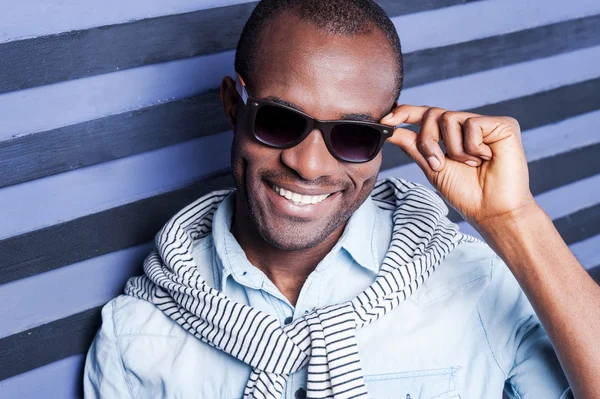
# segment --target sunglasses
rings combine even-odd
[[[248,111],[248,123],[255,138],[262,143],[271,147],[284,149],[294,147],[303,141],[315,128],[322,132],[326,146],[332,156],[341,161],[357,163],[367,162],[373,159],[381,149],[386,139],[393,134],[394,127],[381,124],[369,122],[345,120],[338,120],[324,121],[315,119],[308,115],[293,108],[268,100],[253,98],[248,94],[243,79],[237,73],[236,88]]]

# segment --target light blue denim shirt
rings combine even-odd
[[[570,389],[549,340],[518,284],[506,266],[488,246],[482,243],[468,243],[455,249],[411,298],[381,319],[357,331],[360,358],[369,397],[375,399],[501,398],[505,383],[510,397],[538,399],[571,398]],[[188,333],[149,302],[123,295],[108,303],[102,310],[103,323],[89,351],[85,365],[84,386],[86,398],[179,398],[240,399],[250,374],[250,367],[235,358],[208,345]],[[197,241],[194,246],[193,257],[207,282],[235,300],[266,312],[278,318],[282,325],[315,308],[351,300],[373,282],[390,243],[392,230],[391,212],[382,210],[369,198],[352,216],[340,240],[306,280],[294,308],[264,273],[252,265],[230,231],[235,200],[233,193],[219,207],[214,217],[212,234]],[[306,367],[289,377],[284,395],[285,399],[303,399],[306,395]]]

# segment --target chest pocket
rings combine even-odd
[[[365,376],[365,382],[369,398],[374,399],[457,399],[461,398],[456,384],[457,374],[461,369],[457,367],[449,368],[422,370],[383,374]]]

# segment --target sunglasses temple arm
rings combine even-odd
[[[239,74],[236,74],[236,88],[238,93],[242,99],[245,105],[248,101],[248,97],[249,97],[244,85],[242,83]]]

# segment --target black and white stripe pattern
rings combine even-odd
[[[372,195],[379,207],[392,210],[394,224],[391,244],[374,283],[352,301],[317,309],[287,326],[281,327],[277,319],[269,314],[231,300],[222,293],[210,287],[200,274],[191,253],[192,242],[211,233],[213,215],[218,206],[231,191],[216,191],[192,203],[172,218],[156,236],[156,249],[149,255],[144,264],[145,275],[130,279],[125,289],[126,294],[152,302],[167,315],[196,337],[250,365],[253,369],[244,394],[245,398],[266,398],[277,399],[282,396],[288,375],[297,371],[308,364],[307,390],[309,398],[367,398],[355,336],[356,330],[380,318],[410,296],[431,274],[448,253],[462,242],[473,242],[477,239],[459,232],[456,225],[444,216],[449,211],[441,199],[423,186],[393,178],[388,178],[377,183]]]

